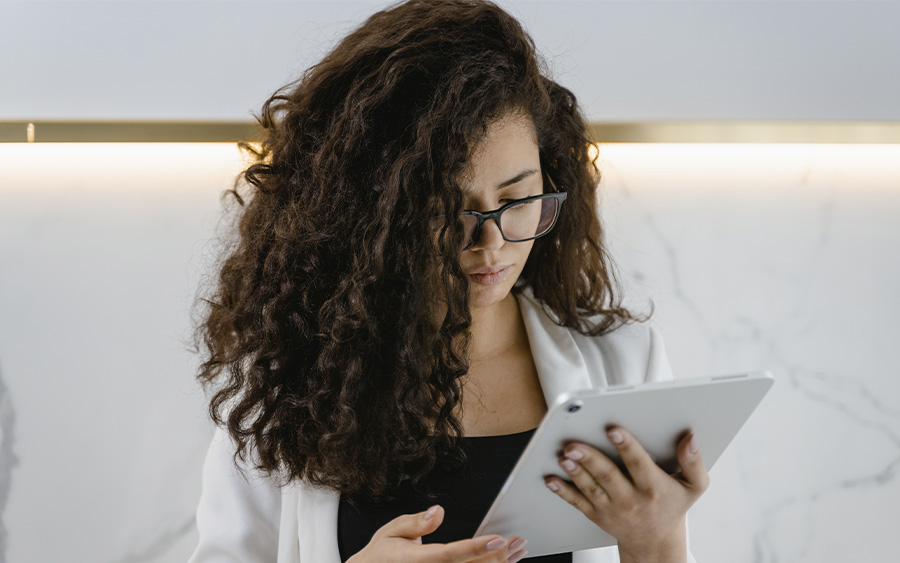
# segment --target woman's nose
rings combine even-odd
[[[482,224],[478,239],[472,247],[488,250],[496,250],[503,246],[504,242],[500,229],[495,219],[489,219]]]

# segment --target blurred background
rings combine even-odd
[[[900,144],[896,132],[900,119],[900,1],[500,1],[530,30],[555,79],[574,91],[598,132],[602,217],[632,305],[644,311],[652,299],[673,368],[679,379],[769,368],[777,384],[711,472],[712,487],[690,512],[690,543],[700,563],[897,561],[900,539],[894,531],[900,494],[900,327]],[[216,237],[228,228],[221,196],[243,164],[235,143],[41,142],[41,122],[249,122],[270,93],[296,77],[384,2],[120,1],[0,1],[0,123],[0,195],[0,561],[170,562],[187,560],[198,540],[193,516],[200,492],[200,470],[213,429],[206,415],[206,396],[193,380],[199,360],[191,349],[191,309],[199,286],[211,272],[217,256]],[[655,139],[651,133],[685,120],[704,123],[716,142],[699,142],[679,128]],[[24,142],[24,124],[35,122],[36,142]],[[772,142],[792,126],[791,142]]]

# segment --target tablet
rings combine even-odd
[[[595,447],[623,467],[620,458],[606,437],[606,428],[612,425],[622,426],[635,437],[661,467],[671,474],[678,471],[677,443],[689,431],[694,432],[706,467],[710,470],[775,381],[770,372],[757,372],[594,389],[563,394],[551,406],[476,532],[476,536],[485,534],[516,535],[527,538],[529,557],[615,545],[616,540],[594,524],[583,514],[547,488],[544,483],[545,476],[554,475],[565,478],[565,473],[557,464],[565,445],[575,440]]]

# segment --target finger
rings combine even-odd
[[[421,561],[425,562],[454,563],[468,563],[476,561],[482,562],[507,561],[509,541],[501,536],[489,535],[443,544],[427,544],[418,549],[417,554],[422,554]]]
[[[528,552],[524,548],[527,543],[526,539],[515,536],[508,538],[510,541],[507,549],[509,553],[508,563],[516,563],[525,557],[524,556]]]
[[[662,476],[666,473],[658,466],[635,438],[630,433],[619,427],[613,427],[607,431],[608,438],[619,453],[636,487],[642,490],[646,490]]]
[[[519,559],[523,558],[525,550],[522,549],[527,542],[523,538],[516,536],[510,536],[506,538],[507,542],[506,548],[490,553],[475,560],[471,563],[492,563],[496,562],[503,563],[508,563],[514,560],[512,558],[516,553],[520,554]]]
[[[553,476],[545,479],[545,485],[558,496],[586,515],[591,518],[595,510],[593,503],[578,489],[562,480],[558,477]]]
[[[375,535],[380,535],[386,537],[394,537],[408,539],[418,539],[435,531],[441,525],[444,515],[444,510],[440,505],[431,506],[428,510],[419,513],[402,515],[390,521],[377,531]]]
[[[614,500],[620,499],[632,494],[634,486],[622,472],[617,465],[600,451],[581,443],[574,443],[568,445],[564,451],[565,458],[580,465],[583,473],[590,475],[595,487],[599,487],[599,491],[594,491],[590,481],[585,481],[586,490],[582,485],[578,486],[585,492],[587,497],[597,504],[591,493],[595,492]]]
[[[572,482],[586,498],[590,501],[592,505],[597,506],[602,503],[608,501],[606,492],[597,481],[590,472],[585,469],[579,462],[574,461],[570,458],[564,457],[559,462],[561,467],[568,475]]]
[[[696,437],[691,433],[680,441],[678,455],[681,466],[682,481],[688,489],[695,493],[697,498],[707,490],[710,481],[708,473],[701,456]]]
[[[526,539],[516,536],[512,536],[508,538],[509,542],[508,549],[511,555],[523,549],[527,543]]]

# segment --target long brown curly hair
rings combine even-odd
[[[466,374],[470,320],[467,278],[458,261],[464,233],[458,220],[464,199],[458,182],[472,151],[490,123],[511,111],[522,111],[534,121],[543,168],[568,196],[554,231],[535,242],[514,292],[529,287],[558,324],[596,336],[638,319],[622,306],[598,218],[596,191],[599,175],[590,156],[586,125],[572,93],[546,76],[532,41],[517,21],[493,3],[475,0],[411,0],[375,14],[316,65],[268,99],[257,117],[266,134],[260,146],[242,145],[254,158],[228,192],[238,204],[237,237],[224,255],[214,288],[209,289],[196,337],[205,354],[198,378],[206,389],[217,383],[208,414],[236,441],[235,463],[252,454],[255,469],[280,477],[281,485],[299,479],[349,494],[383,498],[404,481],[414,484],[442,458],[461,460],[461,425],[453,413],[461,398],[460,378]]]

